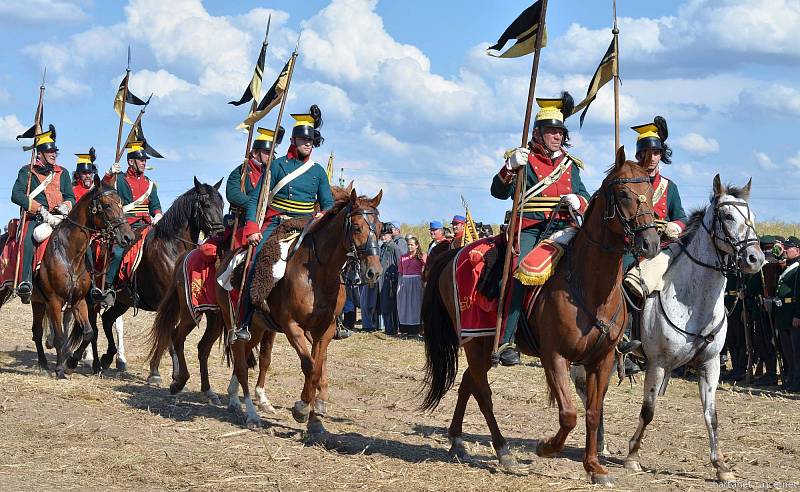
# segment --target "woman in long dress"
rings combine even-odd
[[[397,297],[398,316],[400,325],[399,330],[401,334],[410,335],[418,335],[421,321],[421,310],[423,294],[422,273],[426,259],[419,246],[419,242],[416,237],[412,237],[407,240],[408,252],[401,257],[399,268],[398,288]]]

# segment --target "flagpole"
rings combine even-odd
[[[125,80],[126,82],[123,90],[119,120],[118,132],[116,146],[116,157],[115,163],[119,162],[121,138],[124,126],[125,111],[128,91],[130,68],[130,59],[131,57],[130,46],[128,46],[127,57],[127,63]]]
[[[154,93],[151,93],[147,100],[140,110],[138,115],[131,128],[126,138],[125,143],[126,144],[131,141],[131,138],[142,118],[145,112],[146,108],[149,104]],[[124,153],[125,145],[122,145],[115,157],[115,163],[118,163],[121,159],[122,154]]]
[[[24,230],[27,220],[27,212],[20,206],[20,212],[21,216],[19,229],[17,231],[17,253],[14,278],[13,279],[13,291],[16,291],[21,263],[22,253],[24,245],[20,248],[20,243],[22,239]],[[34,121],[34,135],[41,133],[41,123],[43,108],[43,97],[45,89],[46,69],[45,66],[43,73]],[[35,136],[34,139],[34,144],[31,150],[31,156],[29,165],[26,189],[26,196],[29,196],[33,171],[33,166],[35,162],[36,154]]]
[[[496,322],[492,358],[493,365],[497,365],[498,357],[498,351],[502,325],[504,308],[512,261],[513,249],[518,239],[519,207],[526,170],[525,167],[520,167],[516,172],[516,179],[511,216],[506,233],[507,237],[507,244],[503,266],[503,273]],[[541,43],[544,33],[547,4],[548,0],[541,0],[542,4],[536,36],[535,47],[525,117],[520,147],[527,146],[539,63],[540,59]]]
[[[619,31],[617,21],[616,0],[613,0],[613,27],[612,31],[614,39],[614,48],[616,52],[614,57],[613,68],[614,90],[614,103],[615,143],[615,155],[621,146],[620,139],[620,126],[619,122],[620,118],[619,89],[619,52],[618,37]]]
[[[245,190],[246,177],[248,172],[247,162],[248,164],[250,149],[254,132],[255,122],[249,126],[243,162],[241,166],[240,175],[240,190],[243,194]],[[229,248],[232,250],[235,242],[236,232],[238,228],[239,218],[237,214],[234,219]],[[265,57],[268,44],[268,38],[271,22],[271,13],[268,18],[268,24],[266,30],[265,37],[262,46],[265,51]],[[258,102],[258,94],[253,94],[253,99],[250,111],[248,115],[255,113]],[[273,143],[271,149],[273,153],[277,142],[277,133],[273,137]],[[262,82],[263,80],[263,70],[262,72]]]
[[[256,222],[258,226],[258,230],[261,231],[267,210],[270,205],[272,200],[271,189],[271,164],[273,160],[274,152],[269,152],[266,164],[266,169],[259,195],[256,212]],[[277,136],[284,111],[292,78],[296,60],[298,56],[298,46],[296,46],[291,58],[289,69],[287,75],[286,87],[282,95],[282,99],[273,135]],[[238,312],[241,313],[241,304],[244,297],[243,293],[248,275],[248,271],[254,249],[252,245],[248,243],[247,254],[244,265],[243,273],[240,288],[239,308]]]

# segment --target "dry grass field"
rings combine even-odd
[[[293,422],[290,410],[302,386],[297,356],[279,334],[267,390],[278,414],[262,415],[264,427],[250,432],[224,407],[210,407],[200,393],[195,349],[200,333],[192,333],[187,346],[192,376],[186,392],[172,397],[165,388],[146,385],[145,334],[154,316],[145,312],[126,319],[128,373],[109,371],[102,379],[90,374],[90,367],[82,366],[67,380],[57,380],[35,369],[35,350],[29,336],[30,310],[15,300],[0,313],[0,490],[216,490],[385,490],[396,491],[429,490],[581,490],[590,488],[581,464],[584,433],[582,420],[568,440],[566,452],[553,459],[540,459],[533,453],[538,439],[551,436],[557,428],[557,410],[547,406],[543,372],[531,358],[522,367],[497,369],[490,372],[498,421],[528,473],[513,476],[498,469],[484,420],[473,401],[468,408],[465,431],[473,462],[456,464],[448,459],[446,434],[456,394],[452,390],[434,414],[415,412],[420,393],[424,349],[420,342],[359,333],[346,340],[333,342],[330,352],[331,402],[325,424],[330,434],[319,444],[304,441],[304,426]],[[707,439],[695,382],[673,379],[665,398],[661,399],[641,453],[643,473],[628,473],[621,464],[639,412],[641,385],[624,384],[610,388],[606,406],[607,434],[611,455],[604,459],[620,490],[721,490],[709,461]],[[739,481],[734,486],[762,488],[774,484],[800,489],[800,401],[794,396],[771,391],[758,392],[726,385],[717,393],[722,448]],[[226,403],[225,390],[229,373],[216,349],[211,362],[212,385]],[[170,374],[164,358],[161,374]]]

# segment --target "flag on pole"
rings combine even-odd
[[[264,117],[276,106],[281,102],[286,89],[289,74],[294,57],[291,57],[280,73],[277,79],[261,100],[255,111],[250,113],[247,117],[236,129],[247,129]]]
[[[141,118],[136,125],[132,136],[134,141],[138,140],[144,142],[143,148],[144,152],[152,157],[157,158],[165,158],[160,153],[151,146],[145,137],[143,132]]]
[[[465,209],[465,218],[464,237],[462,246],[466,246],[466,245],[478,240],[479,236],[476,225],[469,209],[468,205],[462,194],[461,198],[463,205]]]
[[[327,177],[328,177],[328,181],[330,184],[332,179],[333,173],[334,155],[331,151],[329,158],[326,169]]]
[[[265,41],[262,45],[258,60],[250,83],[244,92],[239,101],[231,101],[227,103],[238,107],[239,106],[253,100],[257,100],[260,93],[265,62],[267,44]]]
[[[614,74],[617,72],[616,68],[618,59],[617,38],[613,37],[611,42],[592,78],[585,99],[574,107],[573,114],[583,109],[580,119],[580,126],[582,127],[585,117],[590,105],[594,100],[600,88],[613,79]]]
[[[120,84],[114,100],[114,110],[118,115],[123,117],[125,122],[129,124],[134,124],[126,115],[122,115],[122,109],[125,103],[126,104],[141,106],[147,103],[133,94],[128,87],[130,71],[125,76]],[[125,98],[124,103],[123,102],[123,97]]]
[[[542,5],[542,0],[538,0],[524,11],[512,22],[501,35],[496,44],[488,48],[487,54],[494,57],[509,58],[520,57],[532,53],[535,49],[535,45]],[[516,39],[516,43],[511,46],[508,50],[498,55],[489,52],[489,50],[501,51],[510,39]],[[541,47],[545,47],[547,43],[547,30],[545,25],[542,34]]]

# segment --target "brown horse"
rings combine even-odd
[[[99,235],[124,247],[134,240],[134,234],[124,217],[120,198],[114,189],[108,188],[95,177],[94,188],[79,200],[67,216],[54,230],[46,247],[42,263],[35,277],[32,305],[33,319],[32,331],[41,370],[49,370],[42,342],[44,319],[46,315],[54,335],[53,342],[57,352],[56,375],[61,378],[65,377],[65,361],[68,371],[76,366],[78,360],[69,353],[70,342],[63,328],[72,324],[69,319],[74,317],[81,330],[73,329],[72,336],[74,345],[83,339],[84,345],[94,338],[95,332],[90,322],[88,305],[85,298],[91,285],[90,274],[87,270],[86,253],[91,237]]]
[[[519,347],[523,353],[540,357],[545,372],[551,400],[558,402],[560,430],[548,441],[540,441],[535,452],[541,456],[551,456],[561,451],[569,432],[576,426],[577,414],[570,396],[569,363],[584,365],[587,374],[586,439],[584,466],[594,483],[613,483],[597,456],[597,431],[610,372],[613,365],[614,348],[624,330],[627,313],[621,290],[622,256],[628,244],[638,253],[650,258],[657,254],[659,246],[652,206],[653,190],[648,176],[636,162],[626,161],[622,147],[612,167],[590,203],[583,223],[550,280],[543,286],[533,305],[526,307],[527,325],[520,326]],[[426,354],[425,383],[428,387],[422,405],[422,409],[433,410],[455,382],[458,366],[459,341],[454,326],[457,306],[453,303],[453,269],[455,251],[441,256],[431,269],[422,307]],[[505,468],[512,470],[518,466],[495,418],[487,374],[491,366],[492,336],[467,339],[463,344],[468,364],[458,391],[458,397],[449,431],[451,454],[465,460],[467,453],[462,438],[462,422],[469,397],[474,396],[488,424],[498,459]]]
[[[104,311],[101,317],[104,331],[108,339],[108,349],[101,359],[102,369],[108,368],[118,351],[113,337],[114,322],[131,307],[152,311],[157,309],[161,300],[165,297],[172,287],[173,274],[178,258],[188,251],[196,247],[201,233],[210,236],[222,230],[222,221],[224,202],[218,190],[223,180],[213,185],[199,182],[195,176],[193,187],[177,198],[150,232],[144,241],[141,263],[136,271],[134,285],[122,290],[117,296],[115,304]],[[120,370],[125,370],[125,362],[118,359],[117,366]],[[122,339],[122,331],[118,330],[118,336]]]

